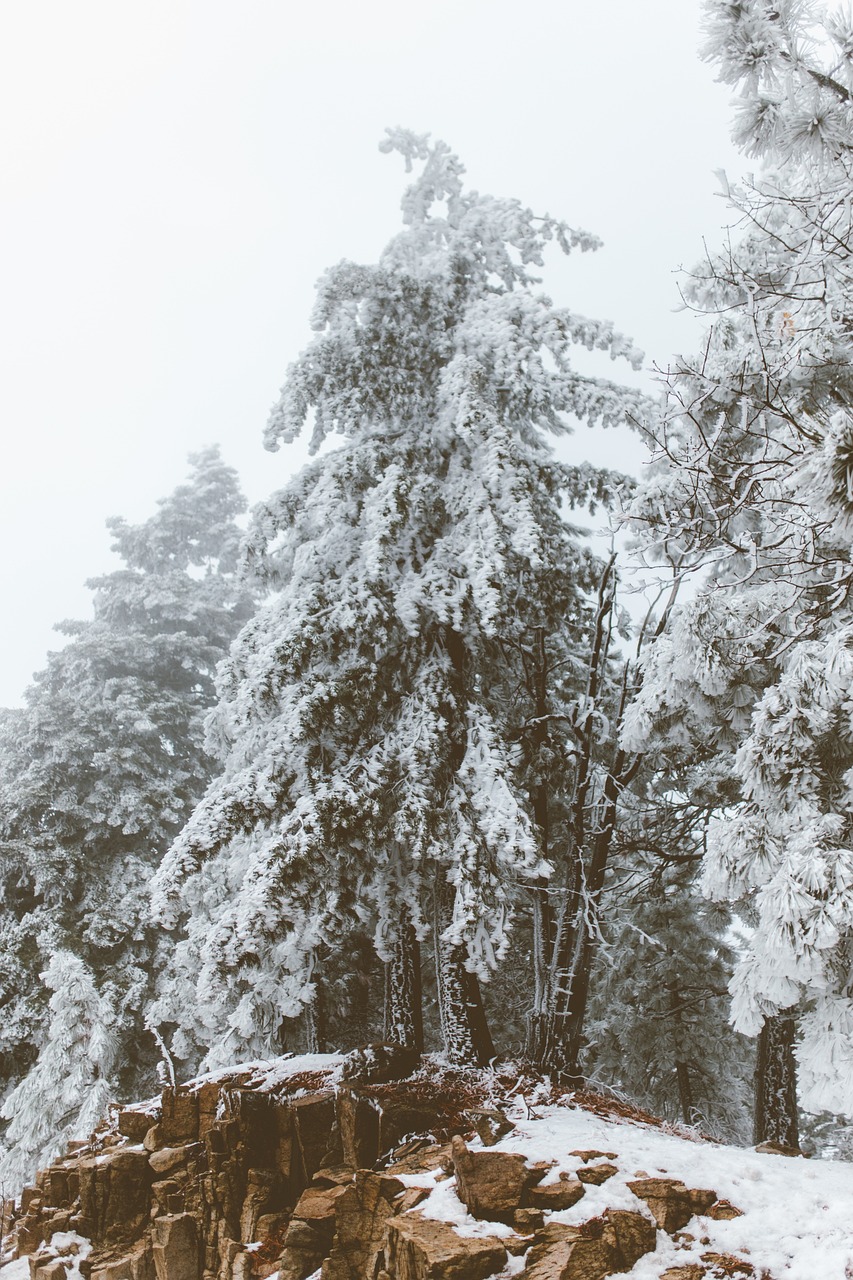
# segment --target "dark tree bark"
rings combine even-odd
[[[435,947],[439,1009],[445,1054],[453,1065],[487,1065],[495,1055],[477,976],[466,969],[467,949],[463,946],[453,945],[443,940],[442,934],[451,920],[456,890],[444,880],[438,880],[435,895]]]
[[[315,953],[312,977],[314,986],[314,997],[310,1004],[304,1007],[304,1022],[308,1053],[326,1053],[328,1038],[326,988],[320,960]]]
[[[385,966],[384,1039],[424,1053],[423,1028],[421,965],[420,946],[407,909],[404,905],[400,912],[397,933],[391,946],[391,959]]]
[[[683,1061],[676,1061],[676,1075],[679,1098],[679,1102],[683,1120],[686,1125],[693,1125],[696,1120],[691,1078],[688,1064]]]
[[[796,1062],[793,1050],[796,1030],[796,1019],[781,1013],[767,1018],[759,1035],[755,1079],[755,1142],[773,1142],[795,1149],[799,1147]]]
[[[440,1019],[445,1054],[452,1063],[460,1065],[487,1065],[494,1056],[494,1049],[477,976],[466,969],[467,947],[448,943],[443,936],[453,918],[456,890],[445,878],[443,870],[439,868],[435,885],[434,902],[435,954]],[[457,708],[465,705],[467,693],[467,656],[463,637],[450,626],[442,628],[442,645],[452,667],[455,705],[446,707],[448,724],[455,726],[448,759],[448,786],[464,761],[466,747],[466,728],[459,720]]]

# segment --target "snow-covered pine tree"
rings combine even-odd
[[[0,1184],[16,1190],[63,1152],[69,1139],[86,1139],[106,1113],[115,1085],[114,1071],[118,1052],[114,1011],[96,989],[93,976],[81,959],[69,951],[57,950],[51,957],[47,968],[39,977],[51,994],[43,1019],[38,1061],[7,1097],[0,1113],[9,1122],[0,1159]]]
[[[769,1020],[790,1018],[801,1008],[799,1053],[807,1105],[853,1109],[853,1068],[847,1031],[853,1005],[849,979],[853,915],[850,684],[851,491],[848,478],[853,454],[850,247],[853,242],[853,24],[849,15],[805,3],[710,0],[706,55],[720,67],[721,78],[742,88],[735,134],[746,151],[772,165],[748,185],[726,189],[745,226],[741,237],[708,259],[687,290],[689,301],[715,318],[705,350],[694,363],[682,361],[671,378],[669,408],[660,442],[664,465],[635,508],[651,531],[650,542],[677,575],[704,563],[711,565],[701,596],[682,614],[681,628],[705,639],[690,652],[672,645],[651,659],[631,733],[643,740],[640,724],[678,716],[672,672],[692,665],[698,680],[681,707],[729,698],[744,724],[730,773],[743,798],[711,825],[706,880],[709,893],[745,903],[756,929],[735,980],[734,1024],[757,1035]],[[795,1130],[793,1090],[763,1087],[758,1112],[774,1137]],[[765,1039],[787,1056],[790,1038],[769,1027]],[[779,1060],[776,1083],[792,1076]]]
[[[214,669],[252,608],[253,595],[237,578],[240,531],[234,519],[245,507],[234,471],[223,464],[215,448],[193,456],[190,479],[160,503],[158,513],[137,526],[116,518],[108,523],[125,566],[92,582],[95,615],[87,622],[61,624],[69,640],[36,676],[22,709],[6,712],[0,730],[0,848],[4,881],[0,997],[4,1012],[0,1034],[8,1083],[20,1078],[44,1040],[48,992],[38,973],[53,974],[52,953],[77,959],[110,1012],[112,1033],[122,1044],[115,1080],[130,1094],[150,1084],[158,1052],[144,1025],[144,1010],[170,942],[151,922],[148,883],[155,867],[207,782],[212,764],[203,747],[203,718],[212,699]],[[12,1140],[33,1151],[22,1112],[16,1121]],[[36,1064],[39,1097],[48,1087],[46,1069]],[[66,1079],[56,1075],[64,1109],[70,1105]],[[86,1087],[86,1063],[68,1077]]]
[[[256,512],[249,539],[249,563],[278,597],[243,629],[219,678],[220,701],[210,731],[223,768],[158,872],[158,909],[169,924],[177,922],[182,900],[196,903],[207,924],[189,927],[198,944],[197,1013],[220,1027],[209,1041],[212,1061],[229,1035],[274,1050],[282,1022],[311,1003],[318,967],[354,923],[375,929],[377,951],[389,967],[390,1033],[417,1044],[417,945],[434,925],[444,1048],[454,1062],[484,1061],[492,1052],[478,985],[510,947],[510,926],[520,895],[546,883],[553,869],[544,858],[520,746],[532,731],[524,665],[538,628],[583,672],[575,691],[584,692],[601,566],[564,520],[563,508],[608,500],[621,478],[589,466],[556,463],[544,442],[547,434],[567,434],[573,417],[591,425],[616,425],[638,411],[639,396],[571,367],[572,346],[597,347],[637,365],[640,354],[609,325],[552,306],[529,271],[552,239],[567,251],[595,247],[594,239],[512,201],[464,190],[460,163],[444,144],[395,130],[384,145],[423,167],[403,198],[404,228],[373,267],[342,262],[322,277],[313,318],[317,338],[293,366],[270,420],[265,443],[274,450],[310,425],[315,450],[337,432],[345,443],[322,456]],[[224,1022],[219,1009],[225,989],[239,993]],[[221,888],[241,860],[241,883],[227,894]]]

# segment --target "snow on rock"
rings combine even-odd
[[[719,1221],[705,1215],[694,1216],[676,1239],[659,1230],[656,1251],[641,1258],[627,1275],[633,1280],[657,1280],[668,1268],[701,1263],[703,1253],[734,1254],[752,1263],[756,1277],[766,1273],[775,1280],[848,1280],[853,1271],[853,1164],[763,1154],[669,1133],[648,1125],[604,1118],[572,1105],[537,1106],[537,1119],[514,1118],[514,1131],[488,1150],[525,1154],[528,1163],[554,1161],[546,1181],[553,1184],[563,1172],[574,1175],[584,1164],[580,1156],[568,1154],[589,1149],[617,1153],[617,1173],[601,1185],[586,1184],[584,1196],[571,1208],[548,1214],[548,1222],[579,1225],[602,1215],[606,1209],[650,1213],[627,1185],[640,1177],[677,1179],[691,1189],[711,1189],[742,1211],[742,1216]],[[455,1180],[437,1181],[435,1171],[405,1176],[405,1184],[433,1188],[429,1197],[415,1210],[423,1216],[450,1221],[461,1235],[509,1236],[513,1232],[501,1223],[485,1222],[471,1216],[457,1195]],[[472,1151],[484,1149],[476,1138],[469,1144]]]

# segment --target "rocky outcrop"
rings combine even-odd
[[[273,1082],[244,1071],[165,1091],[158,1103],[123,1110],[82,1149],[77,1144],[24,1191],[16,1227],[16,1252],[30,1257],[31,1280],[167,1280],[261,1280],[278,1272],[282,1280],[303,1280],[319,1272],[323,1280],[485,1280],[508,1267],[528,1280],[597,1280],[629,1270],[656,1247],[658,1230],[675,1234],[697,1212],[724,1220],[740,1212],[712,1190],[695,1190],[672,1178],[639,1178],[627,1184],[635,1194],[637,1210],[611,1209],[571,1226],[551,1216],[582,1203],[589,1185],[600,1186],[619,1172],[617,1152],[572,1151],[559,1163],[530,1163],[519,1153],[495,1149],[494,1142],[513,1127],[503,1112],[470,1096],[470,1082],[455,1090],[446,1078],[389,1084],[395,1058],[385,1047],[376,1055],[362,1053],[343,1080],[327,1071],[300,1072]],[[671,1272],[671,1280],[718,1274],[725,1255],[708,1253]],[[458,1227],[437,1204],[442,1194],[457,1216],[475,1227]],[[486,1149],[468,1145],[476,1132]]]

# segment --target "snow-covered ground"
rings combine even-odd
[[[561,1169],[575,1171],[582,1163],[568,1154],[573,1150],[594,1149],[618,1153],[619,1173],[600,1186],[588,1185],[582,1199],[569,1210],[552,1213],[550,1221],[578,1224],[597,1216],[609,1207],[637,1211],[646,1209],[626,1185],[638,1176],[678,1178],[691,1188],[709,1188],[744,1212],[742,1217],[718,1222],[704,1216],[694,1218],[684,1230],[697,1238],[683,1248],[662,1231],[658,1233],[658,1251],[641,1258],[629,1273],[631,1280],[656,1280],[666,1268],[698,1261],[708,1251],[737,1254],[751,1261],[757,1278],[767,1271],[774,1280],[849,1280],[853,1275],[853,1164],[785,1157],[683,1138],[639,1123],[605,1119],[575,1106],[537,1106],[535,1119],[513,1118],[517,1128],[492,1149],[523,1152],[529,1161],[552,1160],[557,1164],[545,1181],[556,1181]],[[456,1196],[453,1180],[438,1181],[429,1199],[417,1211],[454,1222],[461,1233],[504,1234],[509,1230],[472,1219]],[[424,1174],[405,1178],[412,1185],[432,1185],[436,1175]],[[469,1143],[472,1150],[481,1148],[479,1140]]]

